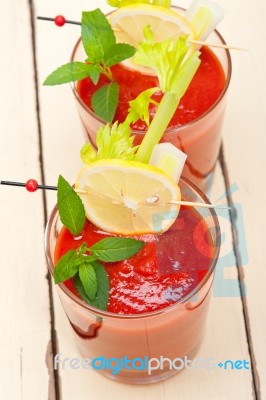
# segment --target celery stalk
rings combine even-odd
[[[170,90],[165,93],[160,103],[153,119],[140,145],[135,157],[135,160],[140,162],[147,163],[149,162],[154,146],[159,143],[165,131],[179,104],[180,100],[186,91],[200,64],[199,53],[198,51],[185,58],[176,74],[172,76]]]
[[[166,91],[160,103],[156,112],[153,120],[148,130],[145,135],[143,140],[139,148],[135,157],[135,160],[144,163],[148,163],[152,152],[155,145],[159,142],[165,131],[179,103],[180,99],[174,95]]]

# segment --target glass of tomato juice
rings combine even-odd
[[[92,360],[93,367],[107,377],[124,383],[143,384],[164,380],[184,368],[184,360],[191,360],[196,354],[202,341],[215,270],[220,248],[220,231],[217,217],[214,209],[202,208],[182,207],[173,227],[161,235],[155,235],[155,241],[151,240],[151,234],[146,237],[147,242],[139,254],[125,261],[106,267],[110,283],[110,293],[107,311],[97,309],[82,301],[72,288],[71,283],[60,283],[57,287],[62,304],[70,323],[74,337],[82,357]],[[49,270],[52,276],[59,247],[69,250],[64,239],[69,233],[60,237],[63,231],[56,206],[50,215],[45,234],[45,250]],[[207,197],[188,180],[181,178],[180,185],[183,200],[209,203]],[[71,238],[76,248],[86,239],[83,238]],[[125,270],[132,267],[135,275],[129,274],[130,278],[125,277]],[[153,271],[152,260],[155,256],[157,265]],[[90,234],[104,234],[96,229]],[[123,278],[119,280],[118,273],[121,268]],[[153,247],[157,248],[155,252],[151,251]],[[157,277],[153,281],[152,273]],[[88,242],[93,238],[88,237]]]
[[[201,55],[202,62],[187,92],[181,100],[177,113],[170,123],[161,141],[170,142],[187,154],[187,161],[183,171],[183,175],[197,185],[206,193],[211,182],[221,143],[221,130],[226,102],[226,97],[231,77],[232,66],[230,54],[227,49],[214,47],[210,49],[204,46]],[[73,91],[86,139],[95,145],[96,135],[99,125],[106,125],[105,121],[98,117],[89,106],[91,95],[90,93],[86,101],[86,79],[72,84]],[[131,72],[124,67],[113,71],[120,86],[128,87],[132,86],[135,96],[148,87],[141,87],[141,74],[127,78],[126,73]],[[80,38],[72,51],[71,61],[82,61],[86,58]],[[133,126],[132,133],[135,137],[136,144],[140,144],[147,128],[137,124]],[[214,30],[208,38],[207,42],[224,45],[225,41],[219,32]],[[114,119],[123,120],[126,116],[128,108],[128,103],[121,99],[121,111],[116,114]],[[156,86],[152,81],[149,87]]]

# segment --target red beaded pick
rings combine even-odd
[[[32,179],[30,179],[26,182],[25,186],[27,190],[27,191],[31,192],[35,192],[38,188],[38,184],[36,180]]]
[[[60,15],[59,15],[55,17],[54,20],[55,24],[60,27],[61,27],[65,24],[66,20],[64,16]]]

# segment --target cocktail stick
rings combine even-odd
[[[206,46],[213,47],[221,48],[231,50],[248,51],[248,49],[243,48],[225,44],[213,43],[197,40],[192,39],[188,39],[188,41],[192,44],[202,45]],[[37,16],[38,21],[39,20],[50,21],[61,27],[62,26],[66,23],[71,24],[77,25],[81,25],[81,23],[76,21],[68,20],[61,16],[58,16],[54,18],[48,17]],[[121,28],[114,27],[113,29],[116,33],[117,32],[121,31]],[[61,17],[60,22],[61,23],[57,23],[58,19],[58,17]]]
[[[57,190],[57,186],[43,185],[39,185],[36,180],[32,179],[29,179],[26,183],[0,180],[0,185],[14,186],[19,187],[24,187],[30,192],[34,192],[38,189],[47,190]],[[172,200],[174,201],[169,201],[168,204],[184,206],[196,207],[211,208],[218,208],[229,209],[231,208],[224,205],[222,205],[210,204],[198,202],[178,201]],[[154,195],[154,199],[147,199],[147,205],[150,204],[154,203],[160,199],[155,196]],[[89,192],[85,190],[79,189],[74,189],[76,193],[81,194],[88,194],[89,196]]]

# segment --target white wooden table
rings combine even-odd
[[[56,200],[55,192],[29,194],[24,189],[0,186],[1,253],[0,325],[1,351],[0,398],[8,400],[72,400],[126,398],[132,400],[140,397],[145,400],[196,399],[238,400],[266,399],[266,307],[265,298],[266,276],[265,254],[266,198],[266,134],[263,122],[266,110],[265,81],[266,56],[265,35],[266,2],[259,0],[252,2],[221,0],[218,2],[227,9],[227,16],[219,27],[225,38],[230,44],[248,48],[250,52],[232,52],[233,72],[223,133],[223,151],[216,169],[214,184],[210,197],[214,201],[226,194],[233,211],[220,219],[224,237],[222,255],[231,254],[227,268],[218,270],[215,294],[212,299],[204,342],[198,355],[203,358],[212,357],[216,360],[248,360],[251,369],[233,370],[215,369],[211,371],[185,371],[165,382],[146,386],[128,386],[110,381],[94,372],[66,369],[56,373],[53,368],[53,355],[59,352],[65,357],[76,357],[77,353],[68,324],[57,296],[48,279],[43,247],[44,223]],[[55,184],[59,173],[73,181],[80,166],[79,150],[83,142],[80,125],[69,85],[53,88],[42,87],[42,82],[50,71],[68,61],[70,52],[79,34],[79,27],[68,25],[60,29],[51,23],[36,21],[36,15],[51,16],[62,14],[73,20],[79,20],[81,11],[99,7],[105,11],[109,10],[103,0],[97,2],[62,0],[0,0],[1,73],[0,140],[0,180],[25,181],[31,177],[49,184]],[[220,290],[229,286],[230,291],[221,296]],[[182,0],[179,5],[186,7],[191,2]],[[242,223],[241,209],[244,217],[244,227]],[[239,211],[234,219],[234,209]]]

